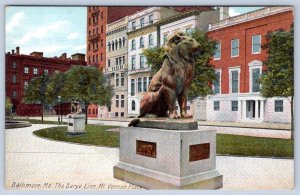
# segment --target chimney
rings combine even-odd
[[[12,50],[12,54],[14,54],[15,50],[13,48]]]
[[[229,18],[229,7],[220,7],[220,20],[223,20]]]
[[[60,59],[67,59],[67,55],[68,54],[64,53],[60,56]]]
[[[85,61],[85,54],[77,53],[75,54],[74,54],[70,57],[72,57],[72,60]]]
[[[35,52],[30,53],[30,56],[41,57],[43,57],[43,52],[39,52],[33,51]]]
[[[20,47],[18,45],[16,48],[16,54],[19,55],[20,55]]]

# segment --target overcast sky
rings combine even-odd
[[[49,57],[59,56],[65,52],[70,56],[75,53],[86,53],[86,11],[87,11],[86,7],[49,7],[27,6],[8,6],[6,9],[6,46],[6,52],[10,51],[18,46],[20,47],[20,52],[23,54],[28,54],[34,51],[39,51],[44,52],[44,56]],[[231,7],[229,12],[230,16],[234,16],[261,8],[262,7]]]

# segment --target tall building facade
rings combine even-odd
[[[167,7],[151,7],[135,14],[129,16],[128,23],[128,78],[128,117],[135,117],[139,114],[140,102],[145,92],[146,92],[151,81],[152,76],[150,64],[147,63],[146,58],[142,53],[144,49],[159,46],[160,40],[160,35],[159,28],[156,24],[161,20],[178,14],[174,9]]]
[[[107,117],[112,118],[123,117],[127,117],[127,92],[128,94],[127,81],[128,55],[128,43],[127,32],[128,16],[121,19],[106,25],[106,30],[106,68],[104,69],[104,73],[109,80],[109,84],[113,87],[114,91],[114,95],[111,101],[111,105],[107,108],[100,107],[99,117]]]
[[[140,10],[144,9],[146,7],[109,7],[91,6],[87,8],[87,49],[86,53],[87,59],[87,64],[95,66],[103,70],[106,66],[106,25],[122,18],[128,15],[135,13]]]
[[[263,98],[259,92],[260,88],[259,79],[262,73],[266,68],[263,63],[267,57],[267,53],[262,47],[266,42],[266,33],[280,29],[289,30],[294,20],[293,7],[267,7],[262,9],[226,19],[211,25],[208,32],[208,36],[217,41],[216,51],[211,63],[214,65],[217,79],[213,84],[214,95],[208,96],[206,107],[206,120],[227,121],[254,122],[275,122],[286,123],[290,122],[290,113],[291,105],[288,99],[279,97],[273,98]]]
[[[39,76],[43,74],[47,74],[52,75],[55,71],[64,72],[71,68],[72,65],[86,65],[85,58],[85,54],[75,54],[71,56],[73,58],[67,58],[67,54],[63,53],[60,57],[49,58],[43,57],[43,52],[33,52],[29,55],[24,55],[20,53],[20,48],[18,47],[11,52],[6,53],[5,66],[6,64],[6,96],[10,98],[13,105],[12,110],[13,114],[21,116],[37,116],[41,115],[41,105],[33,104],[27,104],[23,103],[22,99],[24,95],[24,90],[28,85],[30,80],[34,77]]]

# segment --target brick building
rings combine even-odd
[[[206,120],[229,121],[252,122],[277,122],[286,123],[290,122],[290,110],[291,106],[288,98],[283,98],[279,97],[273,98],[265,98],[260,95],[259,90],[260,85],[258,81],[262,71],[266,68],[263,63],[266,59],[267,55],[266,50],[262,49],[262,45],[266,44],[266,33],[280,29],[289,30],[294,20],[293,7],[267,7],[262,9],[226,19],[211,25],[209,29],[208,36],[217,41],[217,45],[214,57],[211,61],[215,68],[217,79],[213,84],[214,95],[207,97],[206,112]]]
[[[12,110],[14,114],[21,116],[36,116],[41,115],[41,106],[34,104],[26,104],[22,103],[22,99],[24,95],[24,89],[28,86],[29,82],[33,77],[38,76],[43,74],[47,74],[51,75],[56,71],[64,72],[68,70],[72,65],[86,65],[85,58],[85,54],[80,54],[78,53],[71,56],[71,58],[67,58],[67,54],[63,53],[60,57],[49,58],[43,57],[43,52],[33,52],[29,55],[24,55],[20,53],[20,49],[18,46],[15,53],[15,49],[10,52],[6,53],[5,66],[6,64],[6,96],[10,98],[13,105]]]

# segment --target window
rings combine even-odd
[[[138,92],[142,92],[142,78],[138,78]]]
[[[29,83],[28,81],[24,81],[24,89],[25,91],[28,87]]]
[[[16,69],[17,67],[17,63],[14,61],[12,65],[12,68]]]
[[[132,66],[132,70],[135,70],[136,60],[135,56],[133,56],[131,60]]]
[[[219,111],[220,107],[220,101],[214,101],[214,111]]]
[[[163,37],[163,45],[166,45],[167,43],[168,38],[168,34],[164,34]]]
[[[121,117],[124,117],[124,112],[121,112]]]
[[[143,91],[146,92],[147,90],[147,77],[143,77]]]
[[[140,24],[141,28],[144,27],[144,18],[141,18],[140,20]]]
[[[114,41],[112,41],[111,48],[112,46],[112,51],[114,51]]]
[[[125,64],[125,56],[123,56],[123,64]]]
[[[122,63],[122,57],[119,57],[119,65],[123,64]]]
[[[118,42],[119,41],[115,40],[115,48],[117,51],[118,47]]]
[[[214,59],[217,60],[221,58],[221,44],[222,43],[218,42],[217,41],[214,53]]]
[[[133,79],[131,79],[131,96],[134,96],[135,94],[135,80]]]
[[[135,101],[133,99],[132,104],[131,106],[133,111],[135,111],[135,106],[136,108]]]
[[[275,100],[275,112],[283,112],[283,100]]]
[[[136,43],[134,38],[132,41],[131,47],[133,51],[134,50],[136,49]]]
[[[119,74],[116,74],[116,86],[119,86]]]
[[[121,107],[124,108],[124,95],[121,95]]]
[[[101,47],[103,47],[103,39],[101,39]]]
[[[27,74],[29,73],[29,67],[24,67],[24,73]]]
[[[231,110],[234,111],[238,111],[238,101],[231,101]]]
[[[239,56],[239,39],[233,39],[235,40],[231,40],[231,57],[235,57]]]
[[[252,54],[255,54],[260,53],[261,49],[261,35],[255,35],[253,36],[252,37]]]
[[[88,109],[88,114],[91,114],[91,109]]]
[[[126,40],[124,36],[122,41],[123,43],[123,47],[125,47],[125,40]]]
[[[132,30],[135,30],[136,28],[136,22],[134,20],[132,23]]]
[[[149,77],[149,83],[151,83],[152,77]]]
[[[111,61],[112,60],[108,59],[108,67],[112,66],[111,65]]]
[[[152,24],[154,20],[153,15],[152,13],[150,16],[149,14],[149,24]]]
[[[260,85],[259,81],[260,75],[260,68],[255,68],[251,69],[251,79],[252,81],[251,86],[252,84],[251,88],[252,86],[252,92],[259,92]]]
[[[34,68],[33,73],[34,74],[38,74],[38,68]]]
[[[95,114],[95,109],[93,109],[93,114]]]
[[[48,75],[49,74],[49,70],[47,69],[44,70],[44,75]]]
[[[220,83],[221,79],[220,81],[221,75],[220,71],[217,71],[215,72],[216,78],[213,83],[213,90],[214,94],[220,94]]]
[[[115,112],[115,116],[118,117],[118,112]]]
[[[153,35],[151,33],[149,36],[149,46],[153,46],[154,42],[153,44],[154,41],[153,40]]]
[[[101,12],[101,19],[103,19],[103,12]]]
[[[101,33],[103,34],[104,29],[102,24],[101,29]]]
[[[239,71],[237,70],[232,70],[230,74],[231,78],[231,84],[230,82],[231,86],[231,93],[238,93],[239,91]]]
[[[123,45],[122,47],[122,42],[120,37],[119,40],[119,48],[125,47]]]
[[[125,80],[124,73],[121,73],[121,86],[124,86]]]
[[[18,76],[14,75],[12,77],[12,83],[16,83],[17,81],[17,77]]]
[[[111,45],[109,41],[108,44],[108,50],[111,51]]]
[[[118,58],[115,58],[115,62],[117,66],[118,64]]]
[[[116,107],[119,107],[119,95],[116,95]]]
[[[141,69],[144,68],[145,61],[145,57],[144,56],[140,56],[140,67]]]
[[[144,38],[142,36],[140,39],[140,48],[144,48]]]
[[[15,99],[17,98],[17,92],[14,90],[12,93],[12,98]]]

